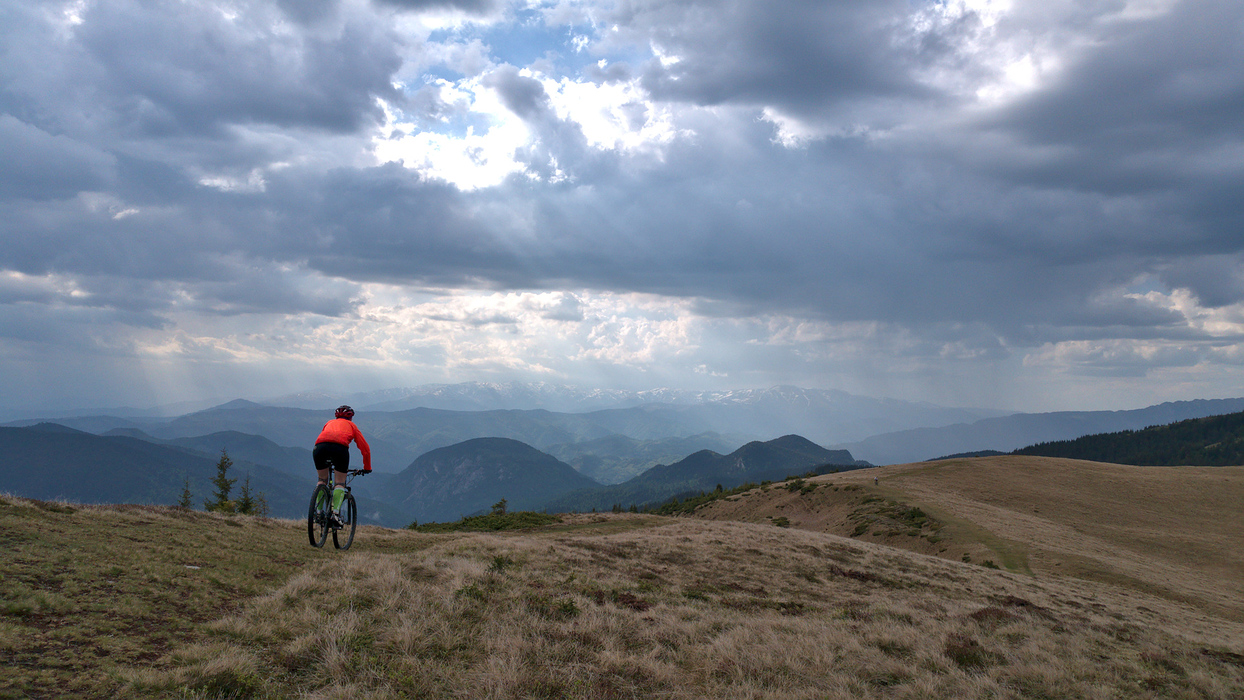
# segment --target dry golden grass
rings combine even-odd
[[[816,477],[808,482],[837,485],[838,491],[822,487],[804,496],[776,488],[698,511],[703,517],[760,521],[779,513],[787,516],[794,527],[851,535],[857,524],[848,518],[861,509],[861,501],[872,495],[921,509],[943,525],[934,538],[918,536],[873,527],[864,539],[958,560],[966,554],[972,562],[992,560],[1010,570],[1099,580],[1185,603],[1238,622],[1244,620],[1244,519],[1239,515],[1244,504],[1244,467],[1138,467],[1039,457],[1004,456],[891,466]]]
[[[0,698],[117,697],[121,670],[155,662],[177,649],[211,640],[205,625],[235,609],[241,602],[282,584],[295,572],[318,561],[338,561],[334,554],[306,546],[305,526],[289,521],[221,515],[150,506],[91,506],[35,501],[0,494],[0,527],[6,548],[0,560]],[[419,544],[401,531],[360,527],[360,549],[383,552],[399,541],[404,552]]]
[[[1098,582],[1044,581],[824,534],[751,524],[643,518],[604,515],[583,518],[560,531],[514,535],[436,535],[431,546],[396,554],[352,552],[299,574],[211,626],[214,641],[169,655],[156,668],[132,672],[127,693],[160,695],[334,698],[1029,698],[1234,698],[1244,691],[1244,658],[1236,648],[1187,635],[1185,611],[1151,607]]]
[[[0,697],[513,698],[1190,698],[1221,700],[1244,698],[1244,622],[1236,616],[1240,597],[1218,586],[1237,582],[1239,470],[1181,473],[1010,458],[894,467],[821,477],[800,488],[777,485],[713,505],[710,515],[756,520],[745,522],[624,514],[575,516],[556,526],[514,534],[438,534],[363,528],[349,553],[310,549],[302,523],[130,507],[81,508],[0,497],[0,523],[17,549],[0,564],[6,606],[0,618]],[[992,557],[1011,572],[959,561],[965,554],[976,563]],[[864,527],[854,540],[831,531]]]

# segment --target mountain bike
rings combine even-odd
[[[367,473],[362,468],[347,471],[347,479],[344,485],[346,492],[339,511],[339,518],[334,518],[332,512],[332,488],[325,484],[317,484],[311,499],[307,519],[307,527],[310,544],[315,547],[322,547],[331,531],[335,548],[345,550],[351,546],[354,536],[358,519],[356,502],[351,492],[350,482],[359,475]]]

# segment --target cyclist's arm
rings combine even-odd
[[[354,439],[363,457],[364,471],[369,472],[372,470],[371,461],[371,455],[370,448],[359,429],[352,424],[354,431]]]

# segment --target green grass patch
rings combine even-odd
[[[527,530],[562,523],[560,516],[528,511],[510,513],[469,516],[453,523],[428,523],[422,524],[412,523],[407,529],[425,533],[476,532],[489,532],[513,530]]]

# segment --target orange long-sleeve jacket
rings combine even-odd
[[[371,455],[369,446],[361,432],[353,422],[344,418],[337,418],[326,423],[322,431],[316,440],[316,444],[330,442],[348,446],[351,440],[355,441],[363,457],[363,462],[365,471],[371,471]]]

